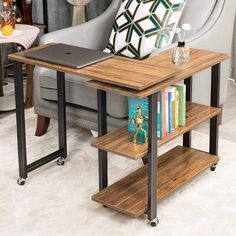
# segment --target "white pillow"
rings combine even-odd
[[[153,52],[156,48],[160,48],[170,44],[173,39],[175,29],[178,24],[187,0],[124,0],[119,10],[113,25],[112,31],[108,45],[104,51],[110,53],[121,55],[132,58],[139,59],[144,59]]]

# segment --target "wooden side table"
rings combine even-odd
[[[98,148],[99,180],[99,192],[92,196],[92,199],[108,207],[133,217],[138,217],[147,212],[148,222],[152,226],[156,226],[158,222],[157,217],[157,201],[162,200],[196,176],[208,168],[215,170],[215,166],[219,160],[218,153],[218,140],[219,126],[218,121],[221,111],[219,107],[220,63],[229,58],[226,54],[213,52],[197,49],[191,49],[191,59],[188,63],[172,65],[172,51],[163,52],[159,55],[144,61],[138,61],[116,56],[111,59],[97,63],[81,69],[75,69],[24,57],[24,51],[8,56],[15,61],[15,67],[17,76],[16,80],[17,110],[17,125],[20,183],[25,181],[29,172],[59,157],[66,157],[66,139],[65,84],[65,73],[68,73],[94,79],[87,82],[87,86],[97,89],[98,119],[98,131],[99,137],[92,142],[92,146]],[[31,164],[27,165],[24,113],[22,95],[21,63],[25,63],[59,71],[57,72],[58,94],[59,142],[59,150]],[[149,136],[148,144],[137,145],[132,142],[132,135],[128,133],[127,127],[120,128],[107,134],[106,92],[114,93],[131,97],[142,98],[148,97],[149,104],[148,117]],[[157,91],[182,80],[186,83],[187,111],[186,126],[176,128],[171,134],[161,141],[157,141]],[[135,160],[147,157],[149,163],[108,187],[108,167],[107,156],[109,152]],[[192,81],[194,74],[211,67],[211,106],[196,104],[191,102]],[[209,153],[191,148],[191,129],[210,119]],[[183,135],[183,146],[178,146],[162,155],[158,156],[158,147],[181,135]],[[49,47],[44,45],[37,48]],[[27,51],[37,50],[36,48]]]
[[[98,148],[99,164],[99,192],[91,197],[93,200],[103,205],[133,217],[138,217],[146,213],[148,216],[148,222],[152,226],[156,226],[158,222],[157,215],[157,203],[165,198],[203,171],[209,168],[214,171],[219,160],[218,151],[219,115],[222,111],[219,107],[220,63],[229,58],[227,54],[213,52],[197,49],[191,49],[191,59],[189,62],[175,65],[178,70],[175,76],[160,81],[153,85],[141,90],[129,88],[129,75],[123,77],[127,80],[126,86],[122,86],[107,79],[103,81],[95,77],[92,81],[87,82],[87,86],[94,88],[98,90],[98,123],[99,137],[92,142],[92,146]],[[148,126],[149,139],[147,144],[141,145],[137,145],[132,142],[132,134],[129,133],[127,126],[107,133],[106,112],[106,92],[114,93],[126,96],[140,98],[148,98],[149,103]],[[178,127],[163,140],[157,142],[157,97],[156,93],[160,90],[180,81],[184,80],[186,87],[187,111],[186,118],[187,116],[186,125],[182,127]],[[146,157],[149,160],[147,164],[108,187],[107,158],[107,152],[115,153],[121,156],[136,160]],[[198,104],[192,103],[192,82],[195,74],[210,67],[211,69],[211,107]],[[191,148],[191,129],[208,120],[210,121],[209,152],[205,152]],[[143,61],[143,65],[147,65],[151,66],[150,70],[157,65],[166,68],[172,68],[172,51],[170,50]],[[158,154],[158,147],[181,135],[183,135],[183,146],[178,146],[160,156]],[[119,66],[112,65],[107,62],[103,69],[101,65],[97,67],[97,74],[109,68],[112,70],[110,76],[117,71],[118,66],[122,71],[123,64],[121,63],[127,59],[120,58]],[[139,75],[140,71],[136,71],[137,82],[143,82]],[[128,68],[123,68],[127,72]]]
[[[7,43],[13,43],[15,46],[15,50],[19,50],[27,49],[31,47],[38,36],[39,30],[37,27],[28,25],[18,24],[16,26],[16,30],[19,34],[20,35],[5,37],[0,37],[0,43],[1,45]],[[1,66],[0,91],[0,111],[5,111],[14,110],[15,108],[15,97],[13,96],[14,92],[14,85],[9,83],[5,86],[4,77],[4,68],[2,55],[0,59],[2,64]],[[32,106],[32,72],[33,68],[29,66],[28,68],[29,76],[28,74],[26,93],[26,107],[28,107]],[[13,90],[4,95],[4,88],[6,88],[7,87],[11,87],[10,90]],[[17,49],[17,45],[21,47]],[[10,96],[8,96],[8,93],[10,93]],[[1,51],[1,56],[2,54],[2,49]]]
[[[23,185],[28,175],[28,173],[48,163],[57,158],[58,158],[59,163],[63,162],[67,155],[66,140],[66,124],[65,101],[65,73],[70,73],[79,76],[90,78],[95,76],[98,79],[102,81],[109,81],[122,86],[127,86],[127,75],[130,79],[128,85],[131,88],[140,90],[153,85],[158,81],[172,77],[176,72],[176,68],[167,68],[155,66],[150,66],[138,61],[123,59],[123,63],[125,67],[131,69],[130,74],[120,68],[119,70],[122,75],[113,77],[110,73],[112,73],[113,69],[104,68],[109,74],[100,73],[94,73],[93,68],[97,65],[111,62],[116,65],[120,65],[120,57],[114,57],[114,59],[105,61],[80,69],[75,69],[63,66],[25,57],[24,54],[27,52],[33,51],[50,46],[51,45],[41,45],[41,46],[23,51],[8,55],[8,58],[14,61],[15,69],[15,76],[16,107],[17,127],[18,153],[19,163],[19,174],[20,178],[17,183]],[[23,63],[33,66],[39,66],[57,71],[58,97],[58,109],[59,131],[59,149],[56,151],[30,164],[27,163],[26,143],[25,132],[25,123],[23,93],[22,64]],[[131,71],[140,71],[139,77],[141,82],[137,81],[137,76]],[[144,72],[151,69],[149,73]]]

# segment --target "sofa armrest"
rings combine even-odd
[[[44,35],[41,39],[39,44],[45,44],[54,42],[58,43],[62,43],[88,48],[97,50],[101,50],[105,48],[108,42],[110,35],[113,23],[119,7],[120,1],[114,0],[113,1],[104,13],[92,20],[80,25],[67,28],[55,31]]]
[[[236,6],[236,0],[218,0],[214,11],[210,17],[205,25],[198,32],[191,36],[187,37],[186,41],[187,45],[194,48],[198,48],[215,51],[227,53],[231,53],[231,47],[233,31],[234,22]],[[174,47],[176,46],[176,42],[164,48],[158,49],[150,56],[156,55],[158,53]]]
[[[222,0],[217,3],[218,4],[217,8],[209,19],[205,26],[195,35],[187,40],[190,47],[196,47],[204,49],[222,52],[230,54],[231,50],[233,34],[234,20],[235,19],[236,1],[234,0]]]

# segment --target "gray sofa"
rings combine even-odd
[[[223,52],[230,53],[231,49],[234,21],[235,20],[236,0],[207,0],[207,4],[205,0],[189,0],[183,14],[181,23],[191,23],[193,30],[189,33],[187,41],[189,46],[192,47]],[[50,33],[43,36],[40,43],[43,44],[54,42],[60,42],[93,49],[103,50],[108,42],[113,21],[122,0],[113,0],[111,4],[108,8],[102,15],[82,25],[68,28]],[[95,130],[97,129],[96,100],[96,90],[83,86],[87,79],[77,77],[67,74],[66,77],[66,99],[68,104],[67,109],[67,117],[68,121],[85,128]],[[57,111],[56,96],[57,92],[56,85],[56,72],[41,68],[36,68],[34,72],[34,105],[35,113],[39,115],[40,119],[38,123],[38,129],[43,117],[57,119]],[[125,97],[108,93],[108,125],[109,129],[126,124],[128,111],[127,104],[127,98]],[[193,85],[193,100],[203,104],[209,104],[209,96],[210,84],[206,77],[210,77],[210,69],[197,75]],[[221,96],[220,101],[223,104],[227,96],[227,79],[229,75],[229,61],[222,64],[221,77]],[[159,53],[155,51],[153,54]],[[39,132],[38,135],[43,134]]]

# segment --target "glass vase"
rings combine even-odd
[[[172,63],[182,63],[186,62],[190,60],[190,51],[189,47],[186,47],[185,42],[179,42],[177,46],[174,48],[172,61],[174,62]]]

